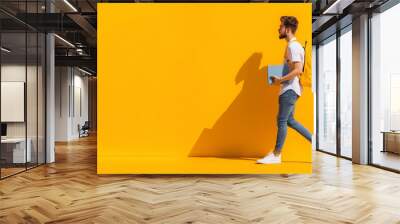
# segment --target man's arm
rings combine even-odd
[[[288,52],[291,63],[293,63],[293,70],[292,70],[286,75],[282,77],[277,77],[273,80],[275,84],[281,84],[279,83],[283,82],[294,79],[296,76],[300,76],[302,72],[303,67],[302,60],[302,54],[304,54],[304,50],[302,49],[300,45],[297,45],[293,44],[288,46],[287,51]]]
[[[300,62],[294,62],[294,69],[291,71],[286,75],[282,77],[273,76],[274,84],[281,84],[279,83],[283,82],[294,79],[296,76],[300,76],[302,72],[302,63]]]

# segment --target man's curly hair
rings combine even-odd
[[[293,35],[296,31],[298,26],[298,21],[296,17],[292,16],[281,16],[280,20],[286,28],[288,28],[292,31]]]

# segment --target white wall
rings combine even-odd
[[[11,64],[7,65],[2,65],[1,68],[1,81],[20,81],[25,82],[25,77],[26,73],[25,69],[25,64],[23,65],[14,64]],[[26,126],[24,122],[10,122],[12,123],[7,123],[7,137],[25,137],[25,126]],[[6,108],[1,108],[2,110]],[[29,67],[28,70],[30,69]]]
[[[56,67],[55,100],[55,140],[58,141],[70,141],[79,137],[78,128],[78,124],[83,125],[88,119],[88,77],[84,76],[84,74],[75,68],[69,67]]]
[[[29,76],[33,75],[36,76],[36,67],[32,66],[25,67],[25,65],[11,64],[6,64],[1,66],[1,81],[4,82],[15,81],[22,82],[26,82],[26,68],[27,70],[28,79],[30,85],[36,85],[36,79],[35,81]],[[7,137],[25,137],[25,122],[7,122]],[[35,105],[26,105],[36,108],[36,88],[28,88],[27,91],[28,103],[35,101]],[[36,114],[28,113],[28,122],[36,122],[37,119]],[[28,124],[28,129],[33,126],[34,125]],[[28,130],[28,137],[31,132]],[[2,108],[0,109],[4,110],[7,108]],[[36,126],[33,128],[36,129]],[[35,100],[32,99],[35,98]]]
[[[74,111],[75,109],[74,119],[72,119],[72,133],[71,133],[74,137],[78,137],[79,133],[77,128],[78,124],[83,125],[85,121],[88,121],[88,77],[86,76],[84,77],[80,75],[83,73],[78,73],[78,75],[76,75],[76,71],[75,69],[74,81],[75,93],[74,91],[75,96],[74,97],[75,102]],[[77,97],[80,95],[80,98]],[[79,103],[80,100],[80,105],[78,105]],[[81,109],[81,112],[78,110]],[[77,108],[80,107],[82,108]]]
[[[69,99],[68,95],[69,91],[70,75],[69,68],[65,67],[56,67],[55,70],[55,141],[67,141],[68,139],[69,126],[68,124],[69,110],[68,112],[69,105],[68,103]]]

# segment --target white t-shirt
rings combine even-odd
[[[292,67],[294,62],[300,62],[304,65],[304,50],[300,43],[298,41],[297,42],[295,37],[293,37],[288,43],[287,50],[286,48],[284,59],[284,63],[288,63],[290,70],[294,69]],[[299,79],[298,75],[291,80],[286,81],[282,83],[281,84],[280,95],[291,89],[299,96],[301,96],[301,88]]]

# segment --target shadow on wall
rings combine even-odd
[[[278,110],[278,102],[279,86],[269,86],[267,83],[267,67],[260,68],[261,62],[263,55],[260,53],[253,53],[241,67],[236,76],[235,81],[236,85],[243,82],[242,90],[232,103],[216,122],[211,129],[204,128],[188,156],[197,157],[259,157],[263,156],[268,152],[274,148],[277,128],[276,125],[276,118]]]

